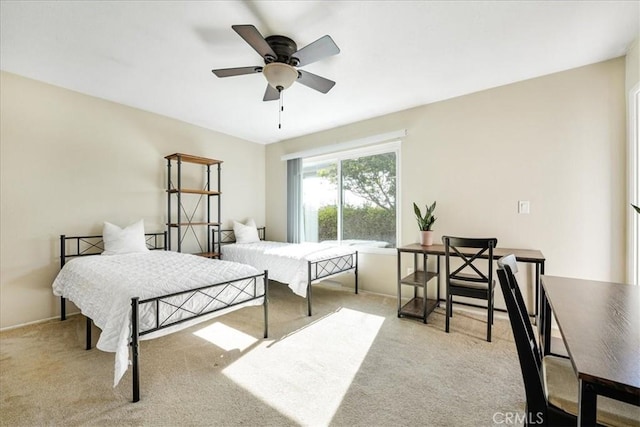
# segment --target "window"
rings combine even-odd
[[[338,242],[345,244],[382,248],[395,248],[397,240],[397,171],[399,143],[391,143],[371,148],[354,150],[337,154],[305,158],[302,163],[302,241],[311,242]]]

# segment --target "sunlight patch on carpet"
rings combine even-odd
[[[216,322],[193,333],[197,336],[227,351],[238,349],[242,352],[258,341],[257,339],[247,334],[226,325],[220,322]]]
[[[263,401],[302,425],[328,425],[333,417],[376,337],[385,317],[383,317],[349,309],[342,308],[288,335],[277,341],[264,341],[221,372],[225,375]]]

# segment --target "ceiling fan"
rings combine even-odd
[[[264,61],[265,66],[252,66],[211,70],[218,77],[228,77],[248,74],[261,73],[265,76],[268,82],[263,101],[270,101],[280,99],[281,92],[289,87],[296,81],[319,92],[326,93],[334,86],[335,82],[307,71],[297,69],[327,57],[338,54],[340,50],[330,36],[326,35],[298,50],[296,43],[290,38],[279,35],[274,35],[264,38],[253,25],[233,25],[232,28],[257,52],[261,55]]]

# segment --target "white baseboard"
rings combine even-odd
[[[28,322],[20,324],[2,328],[0,328],[0,332],[2,332],[20,328],[27,326],[49,322],[53,320],[60,320],[60,315],[44,319]],[[67,317],[69,317],[81,314],[79,311],[78,312],[70,313],[67,314]]]

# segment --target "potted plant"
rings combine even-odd
[[[421,211],[415,202],[413,203],[414,209],[420,232],[420,244],[425,246],[429,246],[433,244],[433,234],[432,227],[437,218],[433,215],[436,205],[435,200],[431,206],[425,205],[426,210],[424,216],[423,216]]]

